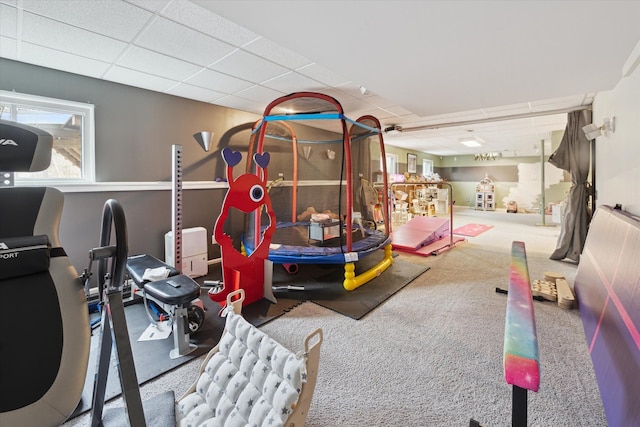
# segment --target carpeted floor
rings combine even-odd
[[[425,271],[427,267],[401,261],[396,261],[382,274],[354,291],[348,292],[343,288],[344,270],[343,265],[308,265],[300,266],[298,274],[288,275],[281,266],[274,266],[274,287],[292,284],[298,287],[304,287],[303,291],[274,292],[277,300],[275,304],[263,299],[243,308],[243,316],[255,326],[260,326],[282,315],[296,306],[308,300],[355,319],[360,319],[385,301]],[[206,353],[216,345],[224,328],[224,320],[218,316],[219,305],[210,300],[203,288],[201,299],[206,309],[205,323],[191,338],[191,342],[199,347],[188,355],[173,360],[167,356],[174,345],[172,336],[164,340],[138,341],[150,322],[141,301],[127,306],[125,312],[136,369],[139,384],[143,384]],[[88,372],[81,402],[73,416],[79,415],[91,409],[94,378],[97,360],[97,350],[99,346],[99,330],[95,330],[92,341]],[[115,351],[113,351],[104,400],[108,401],[121,394]],[[367,270],[381,259],[382,252],[356,262],[356,274]],[[221,278],[219,265],[212,268],[208,277],[197,279],[202,284],[205,280],[216,280]]]
[[[431,268],[358,321],[316,304],[305,302],[260,328],[292,351],[300,351],[305,336],[320,326],[324,332],[318,381],[306,423],[306,427],[415,426],[467,426],[472,417],[485,426],[505,426],[511,424],[511,387],[504,382],[502,360],[506,296],[495,292],[496,287],[507,287],[510,249],[512,240],[525,241],[531,279],[541,278],[543,272],[554,271],[563,274],[573,286],[576,264],[549,260],[560,232],[560,227],[536,227],[539,215],[455,210],[455,223],[480,223],[494,226],[491,232],[468,238],[467,242],[437,256],[423,257],[402,253],[397,257],[401,261]],[[535,306],[541,365],[541,383],[539,392],[529,394],[529,426],[607,426],[578,311],[561,309],[554,303],[535,301]],[[168,390],[175,390],[178,399],[195,378],[200,362],[196,359],[144,385],[141,390],[144,399]],[[67,426],[88,426],[88,417],[82,416],[68,422]],[[111,405],[122,405],[118,398]]]

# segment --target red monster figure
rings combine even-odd
[[[258,167],[256,174],[248,173],[242,174],[233,180],[233,167],[239,163],[242,157],[241,153],[227,147],[222,150],[222,156],[227,166],[227,176],[229,184],[229,188],[224,200],[220,215],[217,220],[214,229],[214,236],[221,250],[223,281],[223,289],[216,293],[210,292],[209,296],[214,301],[224,305],[228,294],[240,288],[244,289],[245,295],[244,306],[263,298],[273,299],[271,283],[265,284],[265,261],[268,256],[271,238],[276,228],[276,220],[266,186],[267,178],[267,166],[271,157],[268,152],[254,154],[253,159]],[[223,232],[224,224],[228,217],[230,208],[235,208],[245,213],[255,212],[255,216],[259,218],[262,206],[266,208],[270,223],[262,233],[260,242],[255,244],[255,249],[250,256],[246,256],[234,248],[232,238]],[[256,235],[260,233],[257,229]]]

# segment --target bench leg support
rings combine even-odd
[[[176,306],[173,318],[173,329],[172,329],[174,340],[174,347],[169,354],[171,359],[175,359],[187,355],[196,349],[198,345],[191,344],[189,339],[190,337],[188,326],[188,319],[187,308],[180,305],[181,306]]]

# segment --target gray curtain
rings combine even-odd
[[[562,222],[562,228],[555,250],[549,258],[553,260],[562,260],[566,258],[578,262],[585,243],[590,217],[588,206],[588,198],[589,194],[587,180],[590,162],[590,143],[581,128],[591,123],[591,111],[583,110],[569,113],[566,129],[562,140],[558,148],[549,158],[549,163],[569,172],[572,182],[567,199],[565,213]]]

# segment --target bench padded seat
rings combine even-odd
[[[137,285],[143,288],[150,281],[143,278],[144,274],[147,269],[154,269],[160,267],[166,267],[169,271],[167,278],[181,274],[178,270],[171,266],[163,262],[157,258],[147,254],[129,256],[127,259],[127,274],[135,281]]]
[[[200,295],[200,286],[192,279],[185,275],[177,275],[165,279],[147,283],[144,289],[146,294],[166,304],[173,305],[178,305],[185,304],[199,297]]]

